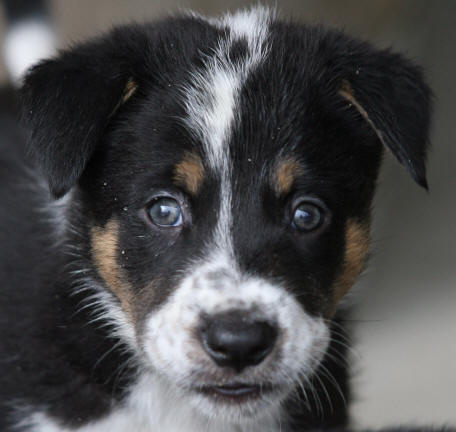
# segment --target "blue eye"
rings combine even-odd
[[[146,209],[148,215],[151,221],[156,225],[162,227],[174,227],[181,226],[183,222],[182,212],[181,208],[179,204],[175,199],[168,197],[159,197],[151,202]]]
[[[307,202],[303,202],[296,207],[293,214],[291,225],[296,230],[309,232],[316,229],[322,225],[324,218],[323,210],[315,204]]]

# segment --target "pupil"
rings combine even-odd
[[[317,227],[321,219],[319,210],[315,207],[310,205],[300,205],[295,211],[293,219],[293,223],[296,228],[304,230],[309,230],[313,229]]]
[[[168,199],[161,199],[153,205],[150,210],[150,214],[151,218],[157,225],[172,226],[179,224],[181,216],[180,208],[178,204],[174,200]]]
[[[309,212],[305,210],[298,209],[296,216],[297,216],[298,222],[302,225],[310,225],[314,217],[314,215]]]
[[[300,210],[298,210],[297,214],[298,218],[302,220],[304,222],[308,222],[310,219],[311,221],[312,216],[309,212]]]
[[[172,214],[172,211],[170,207],[169,206],[161,205],[160,204],[160,209],[161,215],[159,215],[163,218],[166,218]]]

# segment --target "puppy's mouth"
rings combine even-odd
[[[217,385],[205,385],[196,389],[198,392],[218,402],[225,403],[242,403],[256,400],[273,392],[278,389],[273,385],[269,383],[256,384],[242,383],[231,383],[233,384]]]

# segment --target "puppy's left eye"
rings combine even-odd
[[[168,197],[159,197],[154,200],[150,203],[146,209],[149,219],[156,225],[162,227],[174,227],[181,226],[183,222],[182,210],[179,204],[175,199]]]
[[[310,202],[302,202],[296,207],[295,207],[292,218],[291,225],[293,228],[299,231],[308,232],[316,229],[321,226],[324,220],[324,213],[323,209],[316,205]]]

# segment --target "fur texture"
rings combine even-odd
[[[420,69],[399,55],[379,50],[337,31],[280,21],[268,9],[257,8],[210,20],[194,15],[170,18],[150,24],[121,27],[104,36],[72,48],[32,68],[21,91],[22,119],[26,137],[3,137],[0,164],[0,194],[4,204],[0,213],[2,254],[0,276],[4,282],[0,317],[1,341],[0,430],[87,432],[138,430],[290,431],[343,427],[347,420],[348,384],[346,358],[347,342],[337,305],[362,270],[368,255],[370,208],[384,145],[389,148],[420,185],[426,186],[425,165],[431,98]],[[243,317],[222,330],[234,338],[254,327],[271,329],[275,341],[262,339],[269,351],[258,360],[252,355],[236,368],[207,344],[207,329],[219,325],[228,316]],[[175,224],[158,224],[154,211],[168,217],[175,207],[180,212]],[[28,160],[21,154],[26,140],[33,159]],[[64,197],[58,206],[52,200]]]

